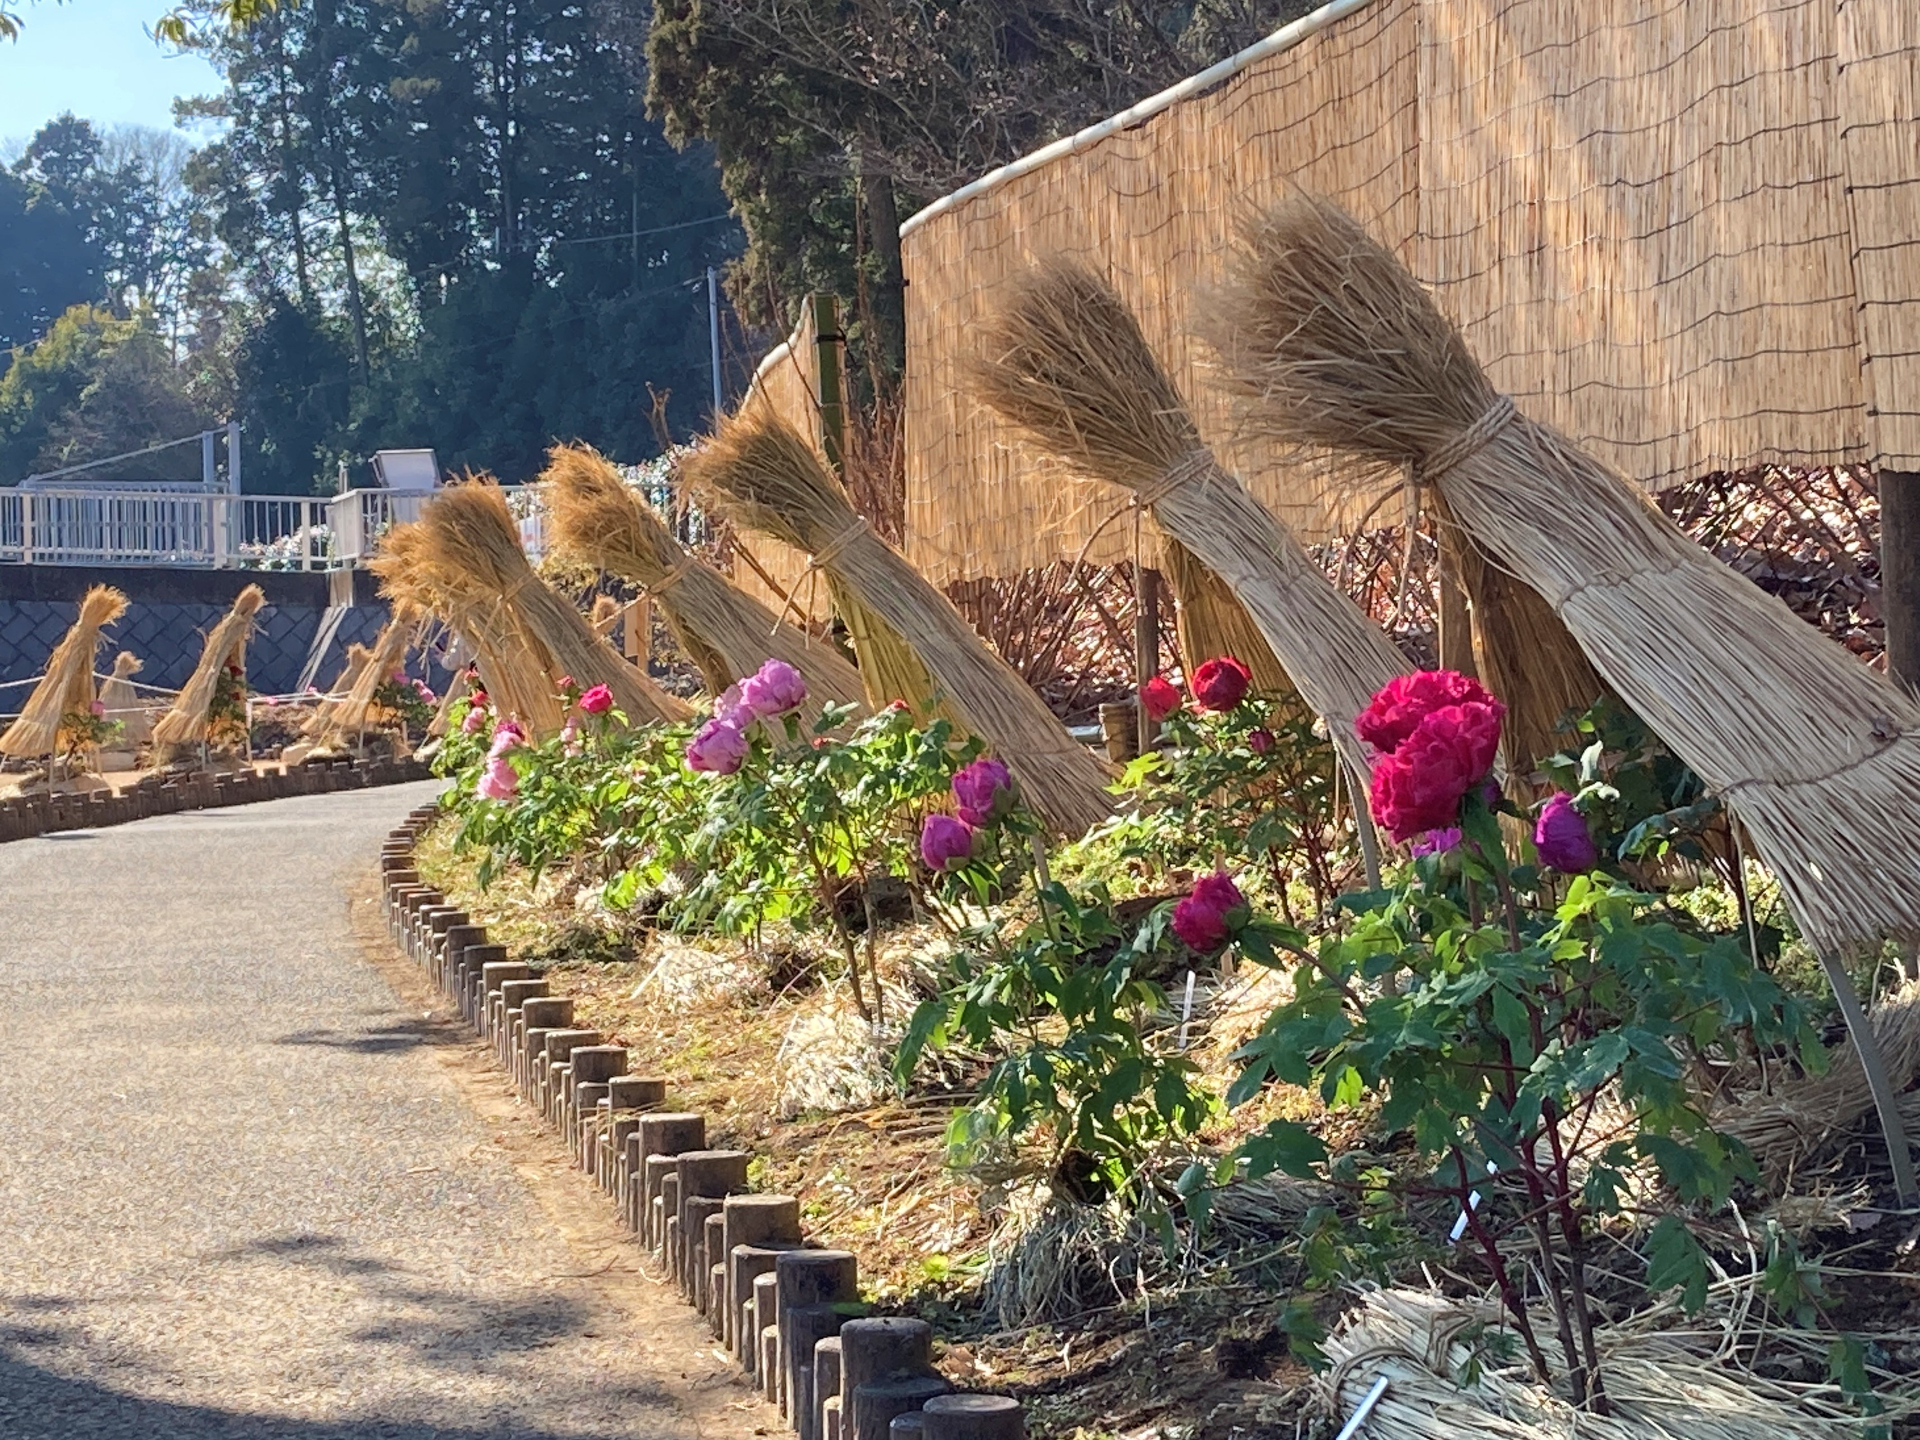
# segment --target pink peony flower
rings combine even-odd
[[[1430,670],[1399,676],[1381,688],[1354,723],[1358,737],[1380,754],[1390,754],[1405,740],[1429,712],[1445,706],[1468,703],[1501,705],[1476,679],[1451,670]]]
[[[490,759],[498,758],[505,755],[507,751],[524,744],[526,739],[525,732],[519,724],[510,719],[501,719],[494,729],[489,754]]]
[[[808,693],[804,679],[792,666],[777,658],[769,658],[754,675],[740,683],[739,706],[754,718],[772,719],[800,707]]]
[[[1013,802],[1014,797],[1011,774],[1003,762],[983,756],[964,767],[952,777],[951,788],[959,817],[966,825],[979,828],[1002,817]]]
[[[707,722],[689,743],[684,754],[692,770],[727,775],[735,773],[740,769],[748,750],[748,741],[744,729],[726,719],[716,718]]]
[[[1262,726],[1249,732],[1248,745],[1255,755],[1265,755],[1271,752],[1275,744],[1275,738],[1271,732]]]
[[[475,734],[486,728],[488,720],[487,710],[481,705],[474,705],[468,709],[461,723],[462,733],[470,735]]]
[[[731,720],[742,708],[742,685],[737,682],[731,685],[716,698],[713,711],[713,718]]]
[[[613,697],[609,687],[604,684],[597,684],[583,693],[578,702],[580,710],[587,714],[596,715],[605,713],[613,707]]]
[[[1217,871],[1197,882],[1190,894],[1175,905],[1172,917],[1172,927],[1179,938],[1195,950],[1208,951],[1220,948],[1248,920],[1250,911],[1246,901],[1230,877],[1223,871]]]
[[[577,683],[571,674],[560,676],[556,683],[558,689],[562,692],[569,692],[577,688]]]
[[[579,740],[579,731],[578,722],[570,716],[563,725],[560,735],[563,754],[576,757],[583,750]]]
[[[483,799],[495,801],[511,801],[517,793],[518,776],[511,763],[504,754],[493,754],[488,759],[476,787],[478,796]]]
[[[1250,670],[1235,657],[1221,656],[1202,663],[1191,677],[1190,687],[1197,704],[1205,710],[1221,712],[1231,709],[1245,697],[1251,684]]]
[[[403,667],[392,670],[390,678],[393,684],[403,686],[411,683]]]
[[[107,712],[103,701],[97,698],[90,702],[89,711],[94,718],[103,718]]]
[[[1558,792],[1547,800],[1536,822],[1534,840],[1541,863],[1564,873],[1577,874],[1593,870],[1599,862],[1599,854],[1585,818],[1575,807],[1573,797],[1565,792]]]
[[[1184,702],[1179,690],[1162,676],[1152,676],[1140,690],[1140,700],[1151,722],[1158,724],[1180,709]]]
[[[937,871],[957,869],[971,858],[974,841],[974,831],[965,822],[952,816],[936,813],[928,816],[924,822],[920,842],[921,857],[928,868]]]

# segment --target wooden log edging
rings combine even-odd
[[[413,782],[432,778],[431,768],[422,760],[315,762],[272,770],[213,774],[165,779],[155,774],[120,792],[33,793],[0,799],[0,843],[77,830],[92,830],[183,811],[223,807],[291,797]]]
[[[380,854],[383,912],[395,944],[418,965],[489,1049],[509,1086],[554,1129],[575,1164],[608,1196],[620,1220],[770,1403],[777,1404],[801,1440],[1026,1440],[1025,1413],[1016,1399],[998,1395],[955,1394],[931,1364],[932,1331],[924,1320],[869,1316],[858,1300],[858,1257],[805,1239],[797,1197],[752,1193],[748,1187],[749,1151],[712,1148],[703,1115],[671,1110],[665,1078],[628,1074],[625,1047],[607,1045],[597,1031],[575,1027],[573,998],[551,993],[547,977],[488,941],[487,931],[421,878],[413,862],[414,841],[441,813],[433,803],[416,809],[384,842]],[[0,809],[0,839],[9,838]]]

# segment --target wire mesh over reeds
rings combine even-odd
[[[857,516],[837,483],[797,430],[756,406],[721,424],[715,437],[686,461],[686,478],[696,491],[713,498],[745,524],[802,549],[837,588],[904,641],[966,728],[988,742],[1018,780],[1025,799],[1052,827],[1077,836],[1110,814],[1104,768],[1066,730],[1021,678],[988,648],[949,601]],[[900,696],[910,702],[928,692]]]
[[[1335,587],[1296,539],[1217,462],[1202,442],[1187,405],[1145,341],[1133,313],[1105,282],[1078,265],[1056,260],[1037,267],[1013,286],[1004,307],[988,325],[971,371],[974,387],[989,404],[1081,474],[1126,487],[1151,511],[1159,527],[1229,585],[1305,700],[1325,720],[1334,744],[1353,773],[1364,778],[1369,764],[1352,722],[1382,685],[1411,667],[1386,635]]]
[[[38,758],[54,754],[59,747],[60,725],[67,714],[88,712],[96,696],[94,666],[102,628],[119,620],[128,606],[126,595],[112,587],[94,586],[84,594],[74,623],[49,655],[46,671],[31,693],[18,718],[0,738],[0,754],[20,758]]]
[[[128,748],[149,741],[152,734],[152,723],[146,706],[140,699],[131,677],[143,669],[143,662],[131,651],[121,651],[116,656],[111,674],[101,687],[100,698],[105,708],[105,719],[119,723],[122,727],[116,742],[118,748]]]
[[[266,602],[265,593],[257,584],[250,584],[240,591],[228,612],[207,635],[200,660],[172,706],[154,727],[153,738],[157,744],[169,747],[195,746],[207,738],[207,725],[221,675],[231,666],[244,671],[246,648],[255,618]]]
[[[620,655],[571,603],[538,578],[521,547],[517,525],[497,483],[477,477],[441,491],[422,509],[423,550],[436,578],[465,575],[500,607],[550,662],[550,673],[571,676],[583,689],[603,683],[611,690],[616,707],[634,724],[687,719],[691,712],[684,702],[662,690]]]
[[[1920,936],[1920,847],[1913,843],[1912,818],[1920,809],[1920,704],[1798,618],[1785,605],[1701,550],[1627,482],[1554,430],[1523,417],[1491,385],[1456,330],[1401,264],[1336,205],[1301,195],[1285,201],[1250,230],[1234,279],[1219,300],[1212,333],[1251,430],[1301,446],[1330,450],[1361,472],[1402,471],[1437,490],[1454,520],[1490,558],[1548,600],[1604,679],[1728,803],[1779,880],[1805,935],[1824,950]]]
[[[860,673],[830,647],[782,620],[680,546],[660,518],[605,459],[589,447],[561,445],[553,448],[543,476],[549,519],[560,548],[583,561],[640,586],[655,600],[677,643],[693,661],[714,695],[755,671],[769,658],[781,658],[807,681],[809,724],[824,703],[859,704],[864,695]]]

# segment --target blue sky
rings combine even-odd
[[[215,93],[220,87],[215,71],[200,57],[172,55],[149,39],[144,30],[170,7],[169,0],[70,0],[63,5],[47,0],[16,0],[5,7],[18,12],[25,24],[18,42],[0,42],[0,154],[10,154],[47,120],[67,109],[104,127],[128,122],[170,129],[174,96]]]

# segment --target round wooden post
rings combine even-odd
[[[1018,1401],[1006,1396],[972,1394],[956,1395],[949,1394],[927,1400],[922,1407],[925,1440],[1026,1440],[1024,1412]]]
[[[945,1379],[935,1374],[898,1377],[861,1384],[852,1393],[852,1423],[848,1433],[852,1440],[890,1440],[891,1427],[895,1418],[919,1410],[928,1401],[947,1392],[950,1387]]]

